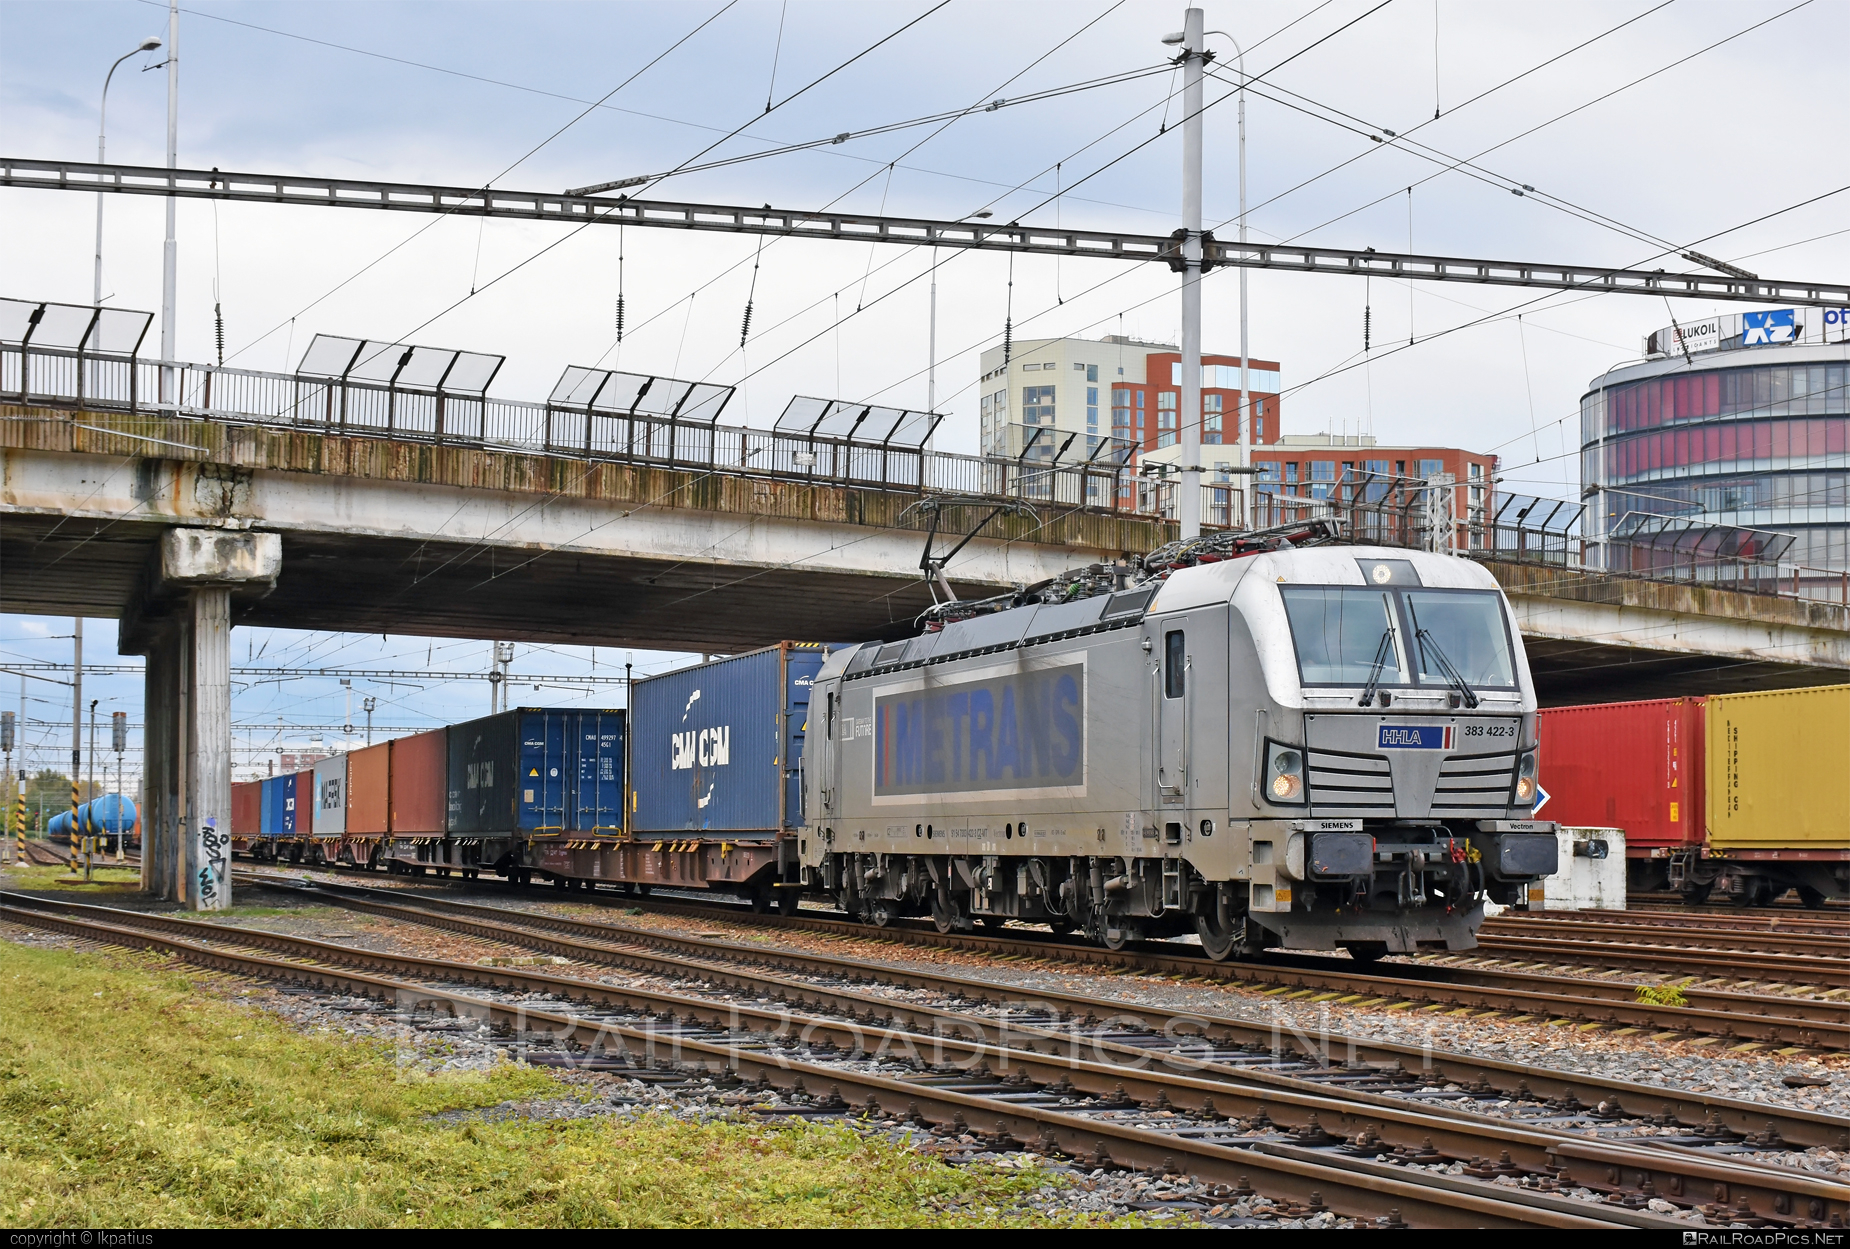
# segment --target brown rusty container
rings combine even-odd
[[[448,749],[448,729],[437,730],[392,741],[390,798],[392,835],[396,837],[440,835],[446,832]]]
[[[353,751],[348,755],[347,804],[345,831],[347,836],[379,836],[389,832],[390,806],[390,762],[393,743],[386,742]]]
[[[232,835],[239,838],[253,838],[261,836],[261,780],[232,784]],[[139,831],[139,816],[136,823]]]

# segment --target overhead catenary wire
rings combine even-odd
[[[1799,0],[1796,4],[1746,27],[1556,115],[1511,137],[1480,151],[1458,163],[1474,162],[1486,155],[1532,135],[1701,56],[1810,5],[1814,0]],[[1324,229],[1379,204],[1394,194],[1390,193],[1292,235],[1285,241],[1290,242]],[[1452,171],[1448,169],[1431,175],[1415,184],[1419,185]],[[1641,241],[1659,241],[1639,235]]]
[[[778,65],[781,54],[781,44],[788,7],[788,0],[783,0],[780,10],[778,29],[774,45],[774,50],[764,111],[768,115],[772,110],[772,102],[775,90],[775,84]]]
[[[180,12],[209,20],[324,48],[492,86],[616,112],[625,115],[718,134],[725,133],[721,128],[681,118],[598,102],[526,84],[507,81],[300,34],[183,6]],[[901,164],[901,168],[926,175],[991,186],[1009,185],[961,173]],[[865,157],[834,147],[822,147],[815,149],[827,155],[884,166],[884,160]],[[1157,213],[1162,209],[1078,197],[1083,201],[1140,212]],[[135,0],[139,3],[166,11],[167,5],[161,0]],[[746,140],[783,146],[780,141],[743,134]],[[1308,16],[1335,1],[1325,0],[1304,16]],[[1166,64],[1151,72],[1167,72]]]
[[[1037,56],[1025,66],[999,85],[985,92],[982,98],[992,99],[1038,65],[1071,43],[1123,5],[1126,0],[1114,0],[1105,9],[1085,22],[1080,27],[1064,37],[1049,50]],[[897,164],[930,142],[961,118],[978,110],[970,109],[961,111],[948,119],[939,128],[912,145],[892,163]],[[855,192],[872,180],[877,173],[868,176],[834,197],[823,206],[823,211]],[[742,258],[714,275],[696,289],[705,290],[745,263]],[[829,301],[830,296],[823,296],[770,329],[775,330],[807,312],[812,311]],[[879,272],[901,260],[908,253],[902,252],[875,268],[874,272]],[[642,324],[646,325],[664,315],[678,305],[678,301],[656,313]],[[794,231],[771,236],[773,246],[787,238],[795,237]],[[749,378],[769,365],[765,364],[754,370],[747,370],[743,377]],[[1010,188],[1010,193],[1020,190],[1026,183],[1018,183]],[[787,352],[768,363],[775,364],[790,353]],[[722,365],[723,361],[716,364],[708,373],[708,377]],[[977,215],[988,210],[989,205],[984,205],[979,212],[967,215]],[[934,271],[938,263],[946,263],[956,257],[948,257],[942,262],[934,262]],[[816,335],[811,337],[804,345],[815,340]]]
[[[1276,63],[1258,75],[1254,75],[1252,80],[1256,80],[1263,77],[1264,75],[1269,74],[1291,61],[1295,60],[1309,51],[1349,29],[1362,20],[1385,7],[1392,0],[1382,0],[1382,2],[1359,16],[1345,23],[1334,30],[1325,34],[1305,47],[1291,54],[1284,59]],[[1108,131],[1098,139],[1096,139],[1064,157],[1059,163],[1062,164],[1066,161],[1071,160],[1099,142],[1127,126],[1136,120],[1136,115]],[[818,335],[810,338],[803,343],[799,343],[797,347],[785,352],[771,360],[761,363],[753,373],[762,371],[770,366],[780,362],[789,356],[793,351],[798,350],[809,342],[813,342]],[[1121,160],[1145,146],[1155,138],[1161,136],[1152,136],[1152,139],[1148,139],[1132,148],[1127,152],[1121,155],[1092,173],[1087,175],[1087,179],[1093,176]],[[1058,195],[1044,199],[1020,215],[1025,216],[1034,211],[1035,211],[1058,198],[1070,193],[1073,187],[1061,188]],[[1254,44],[1254,48],[1260,44],[1268,41],[1292,26],[1297,24],[1297,21],[1301,21],[1306,14],[1293,21]],[[1043,169],[1020,185],[1024,186],[1029,184],[1036,178],[1043,176],[1054,168],[1050,166]],[[1204,106],[1203,111],[1207,108],[1224,101],[1226,98],[1230,98],[1233,93],[1229,93],[1229,95],[1210,102]],[[1001,197],[996,197],[991,200],[988,205],[983,206],[987,209],[999,201]],[[1080,32],[1076,32],[1074,36],[1069,36],[1067,40],[1063,41],[1062,46],[1073,38],[1077,37],[1077,33],[1082,33],[1086,27],[1082,27]],[[1145,113],[1153,111],[1156,105],[1152,105],[1149,109],[1144,110]],[[1319,10],[1326,5],[1320,5],[1310,12],[1314,12]],[[1118,4],[1114,4],[1106,12],[1116,8]],[[1100,14],[1101,19],[1105,14]],[[1089,27],[1093,23],[1087,23]],[[1165,97],[1165,105],[1167,101],[1167,97]],[[1072,185],[1077,186],[1078,182]],[[1094,19],[1094,24],[1098,19]],[[1082,183],[1086,179],[1081,179]],[[934,262],[934,271],[936,266]],[[747,376],[752,375],[748,373]]]
[[[480,195],[554,141],[586,116],[669,56],[736,5],[740,0],[726,0],[722,7],[706,18],[643,66],[625,78],[597,101],[591,104],[476,189],[475,194]],[[326,300],[462,208],[464,201],[435,216],[427,223],[309,303],[288,319],[248,342],[231,354],[233,359]],[[381,346],[381,351],[402,344],[401,339]],[[478,293],[472,289],[470,297]]]
[[[420,332],[479,295],[514,274],[524,269],[533,262],[546,255],[565,243],[579,236],[584,231],[605,218],[619,206],[620,201],[612,204],[611,208],[581,223],[574,229],[538,249],[493,278],[478,291],[473,291],[451,302],[403,334],[393,339],[388,343],[382,343],[379,350],[382,352],[394,346],[400,346],[409,339],[412,335]],[[899,34],[913,26],[934,12],[948,4],[950,0],[942,0],[939,4],[926,12],[906,23],[896,30],[878,40],[868,47],[863,49],[780,101],[773,105],[773,111],[781,107],[802,95],[815,86],[838,73],[843,69],[861,59],[875,49],[889,42]],[[644,71],[640,70],[617,88],[613,88],[612,94]],[[730,133],[727,138],[733,137],[752,122],[748,122]],[[696,156],[701,155],[719,145],[724,139],[710,145]],[[727,9],[733,6],[739,0],[728,0]],[[685,342],[686,325],[684,322],[683,337],[683,347]],[[689,303],[689,312],[691,317],[692,300],[690,296]],[[437,216],[436,220],[442,220],[448,213]],[[708,18],[709,23],[720,15],[716,13],[713,18]],[[674,171],[670,171],[660,177],[670,176]],[[553,137],[557,137],[557,133],[562,133],[565,127],[561,128]],[[695,32],[690,32],[690,35],[683,38],[683,42],[688,38]],[[679,356],[679,351],[677,355],[677,363]],[[666,56],[667,52],[661,55]],[[547,142],[551,141],[550,137]]]

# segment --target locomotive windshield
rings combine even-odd
[[[1415,640],[1414,652],[1418,658],[1419,679],[1422,684],[1445,684],[1453,679],[1448,667],[1472,687],[1512,687],[1516,684],[1510,645],[1498,594],[1488,591],[1410,589],[1402,592]]]
[[[1402,685],[1409,684],[1392,591],[1335,586],[1287,586],[1281,588],[1296,646],[1301,678],[1305,684],[1361,686],[1375,679],[1377,684]]]
[[[1302,683],[1308,686],[1456,686],[1461,678],[1470,689],[1515,687],[1514,662],[1499,597],[1494,591],[1287,585],[1280,588],[1292,632]]]

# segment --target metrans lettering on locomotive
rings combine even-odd
[[[876,805],[901,805],[921,796],[968,799],[1004,792],[1015,798],[1030,795],[1073,797],[1085,795],[1085,666],[1082,662],[1035,670],[1016,671],[877,695],[874,702],[873,801]]]

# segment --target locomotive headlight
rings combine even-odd
[[[1537,795],[1538,753],[1530,750],[1521,757],[1515,789],[1515,798],[1518,806],[1532,805]]]
[[[1305,799],[1304,756],[1298,748],[1267,741],[1265,778],[1263,782],[1265,795],[1270,802],[1282,804],[1301,804]]]

